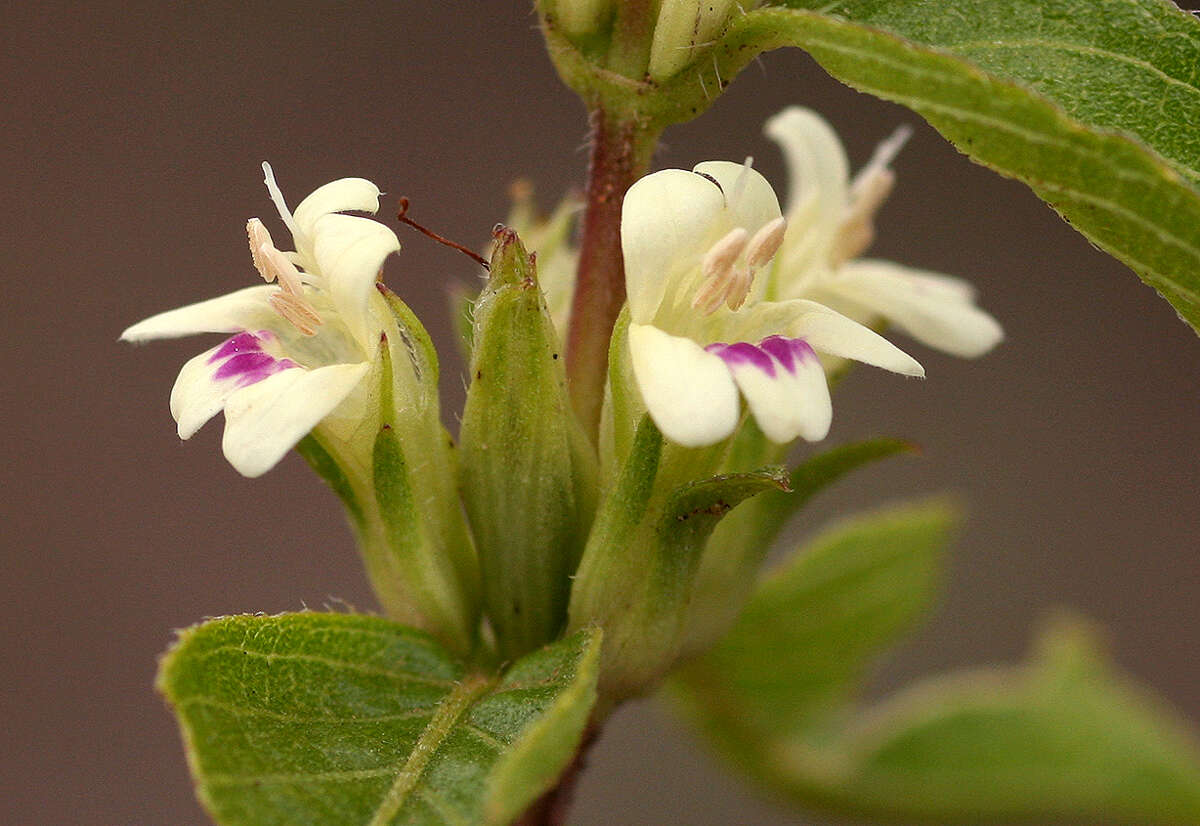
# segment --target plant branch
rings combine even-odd
[[[577,282],[572,308],[567,347],[567,370],[573,404],[582,425],[594,441],[597,433],[604,390],[609,342],[613,326],[625,300],[625,282],[620,240],[621,205],[625,192],[634,181],[645,173],[661,128],[648,126],[636,118],[620,119],[598,106],[591,113],[591,153]]]

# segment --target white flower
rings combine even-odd
[[[805,299],[765,301],[765,279],[755,277],[778,251],[787,230],[774,192],[765,179],[747,164],[707,161],[691,171],[669,169],[644,177],[631,187],[624,200],[621,232],[630,313],[629,346],[634,376],[651,417],[666,437],[688,447],[714,443],[732,434],[739,420],[739,388],[764,435],[781,444],[799,436],[815,441],[825,437],[833,414],[824,372],[813,351],[854,359],[908,375],[923,376],[921,365],[871,330],[816,302]]]
[[[870,162],[850,182],[846,155],[835,132],[818,114],[792,106],[767,121],[765,133],[781,145],[790,171],[788,231],[768,276],[767,295],[774,300],[802,298],[816,300],[864,323],[873,324],[882,318],[929,346],[957,356],[976,357],[990,351],[1004,336],[997,320],[974,305],[974,290],[967,282],[941,274],[912,269],[890,262],[857,258],[873,241],[873,217],[895,183],[889,164],[909,135],[904,128],[880,145]]]
[[[294,214],[288,210],[268,164],[263,164],[266,185],[283,221],[293,236],[296,252],[279,252],[262,222],[252,218],[247,225],[253,263],[265,280],[279,285],[260,285],[156,315],[126,329],[120,338],[132,342],[210,332],[234,334],[229,339],[185,363],[171,393],[170,406],[181,438],[187,439],[220,410],[225,410],[224,454],[237,471],[252,478],[269,470],[301,439],[345,403],[367,376],[379,351],[386,310],[375,287],[384,258],[401,247],[393,231],[373,220],[338,213],[351,210],[375,213],[380,192],[374,184],[359,178],[338,179],[317,189],[297,206]]]

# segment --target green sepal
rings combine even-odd
[[[185,630],[161,662],[157,684],[177,713],[200,801],[220,826],[382,826],[396,824],[507,824],[553,785],[580,745],[594,699],[601,638],[589,631],[563,639],[518,661],[502,675],[473,673],[424,633],[372,616],[303,613],[219,618]]]
[[[685,653],[702,651],[718,639],[731,625],[758,581],[761,567],[774,541],[785,526],[818,494],[851,472],[876,461],[895,456],[916,453],[916,445],[899,439],[877,438],[843,445],[810,457],[793,469],[789,475],[790,493],[767,492],[740,507],[718,526],[709,541],[697,580]],[[735,439],[735,448],[744,432],[764,439],[750,420]],[[743,460],[765,459],[750,447],[744,450]]]
[[[332,454],[324,448],[315,436],[310,433],[297,444],[296,450],[308,464],[328,485],[338,497],[345,507],[353,527],[361,531],[365,518],[364,508],[352,483]]]
[[[470,368],[471,379],[462,420],[460,477],[463,499],[479,551],[485,605],[502,657],[511,659],[554,638],[565,623],[570,580],[580,557],[595,506],[595,456],[574,416],[568,395],[559,341],[536,280],[534,264],[514,230],[499,230],[487,285],[475,305],[475,345]]]
[[[628,304],[625,304],[617,318],[610,338],[605,400],[603,408],[599,447],[602,477],[606,483],[611,481],[619,471],[629,454],[638,423],[646,415],[646,409],[636,385],[629,352],[628,333],[631,318]]]
[[[763,492],[787,490],[787,475],[779,468],[718,476],[663,490],[661,475],[672,476],[674,458],[652,421],[646,416],[639,425],[630,454],[600,510],[571,591],[570,629],[595,626],[604,629],[606,639],[600,692],[607,705],[649,689],[675,662],[685,634],[695,579],[707,540],[721,519],[741,502]]]

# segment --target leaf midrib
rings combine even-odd
[[[492,688],[496,681],[485,676],[477,675],[466,678],[446,696],[421,734],[391,786],[367,826],[386,826],[401,809],[416,786],[429,762],[462,716],[475,700]]]

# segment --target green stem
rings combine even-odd
[[[635,117],[622,119],[598,106],[591,111],[591,156],[577,280],[567,344],[567,371],[573,405],[586,432],[595,441],[599,423],[607,365],[609,341],[615,321],[625,300],[624,272],[620,241],[621,206],[624,195],[630,185],[645,173],[661,130]]]

